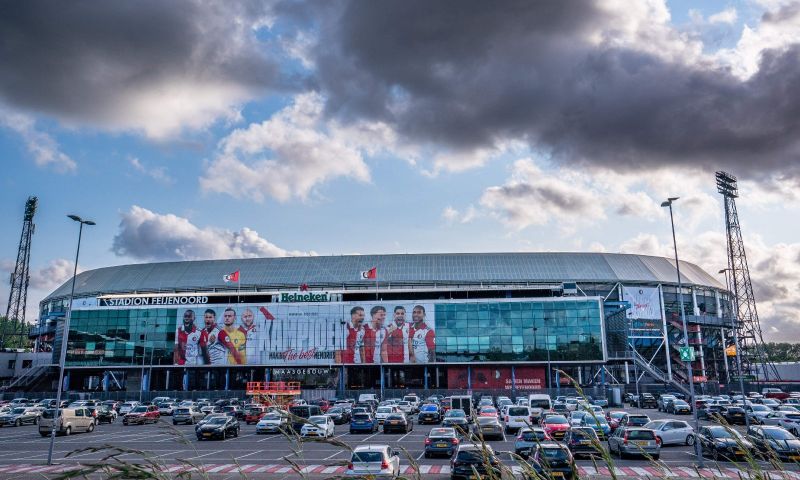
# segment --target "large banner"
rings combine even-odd
[[[435,322],[433,305],[424,303],[351,302],[347,303],[275,303],[223,306],[206,305],[179,309],[173,362],[177,365],[259,365],[406,364],[435,362]]]
[[[648,287],[627,287],[623,286],[623,300],[627,301],[631,304],[631,308],[627,312],[628,319],[661,319],[660,297],[658,288]]]

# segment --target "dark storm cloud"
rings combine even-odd
[[[682,64],[612,42],[589,43],[588,37],[612,31],[621,20],[587,2],[504,2],[460,1],[420,2],[401,0],[380,2],[348,2],[341,10],[322,19],[315,53],[320,83],[328,97],[328,113],[342,118],[367,118],[389,122],[411,140],[459,149],[483,147],[507,139],[521,139],[533,146],[551,151],[557,160],[575,160],[603,166],[645,168],[666,164],[730,169],[737,172],[798,174],[800,119],[800,67],[798,47],[764,54],[759,72],[744,82],[718,66]]]
[[[135,102],[151,92],[156,95],[172,82],[202,84],[229,89],[262,90],[279,82],[278,67],[258,47],[251,26],[268,13],[263,2],[228,2],[138,0],[134,2],[90,1],[27,0],[0,2],[0,102],[23,110],[43,112],[62,118],[99,124],[106,122],[126,124],[125,115],[130,114]]]

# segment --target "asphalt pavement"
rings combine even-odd
[[[296,468],[311,477],[324,478],[342,473],[349,459],[349,451],[346,447],[317,442],[305,442],[300,446],[282,435],[257,435],[254,426],[242,423],[240,437],[219,441],[197,441],[192,425],[172,426],[170,417],[162,417],[161,423],[153,425],[125,426],[119,421],[111,425],[100,425],[94,432],[56,438],[54,458],[57,465],[49,468],[46,463],[49,438],[40,437],[36,426],[8,427],[0,429],[0,479],[28,479],[34,474],[44,476],[79,466],[114,462],[103,458],[114,452],[114,447],[126,450],[116,458],[126,462],[139,464],[150,462],[159,464],[163,470],[178,474],[190,462],[217,478],[299,478]],[[401,462],[408,474],[417,469],[425,478],[449,478],[449,458],[424,458],[424,438],[433,426],[415,424],[413,431],[406,434],[350,434],[347,424],[336,427],[335,440],[352,447],[361,444],[389,444],[402,451]],[[660,461],[657,466],[643,459],[614,459],[617,475],[641,478],[668,477],[688,478],[702,476],[695,471],[696,459],[693,446],[669,446],[662,448]],[[508,452],[514,451],[514,435],[508,435],[504,441],[488,441],[506,465],[515,465]],[[602,477],[611,476],[607,469],[599,468],[590,458],[577,461],[582,475]],[[733,464],[715,464],[707,459],[705,464],[715,470],[710,473],[722,478],[739,478]],[[653,419],[676,417],[650,409],[620,408],[631,413],[646,413]],[[789,465],[790,477],[800,478],[797,467]],[[691,415],[677,417],[691,422]],[[89,446],[100,450],[83,450]]]

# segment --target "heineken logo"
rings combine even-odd
[[[327,302],[331,301],[327,292],[313,293],[315,292],[303,292],[301,293],[281,293],[278,297],[279,301],[288,303],[297,302]]]

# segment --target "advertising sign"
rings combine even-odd
[[[488,367],[480,366],[474,366],[469,369],[465,366],[453,366],[448,368],[448,384],[450,388],[465,389],[470,388],[483,390],[487,389],[500,390],[538,390],[546,387],[546,373],[544,367],[526,366],[515,367],[515,373],[512,377],[511,367],[507,366]],[[471,372],[472,379],[468,380],[468,372]]]
[[[277,365],[392,364],[430,363],[435,361],[435,322],[433,304],[374,302],[320,303],[273,302],[261,304],[247,304],[231,306],[197,305],[177,309],[178,318],[174,354],[174,365]]]
[[[660,297],[658,288],[648,287],[629,287],[623,286],[623,296],[625,301],[629,302],[631,306],[627,313],[628,319],[661,319]]]

